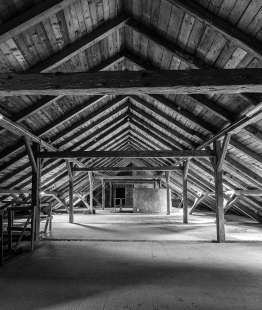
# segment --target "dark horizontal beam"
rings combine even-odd
[[[147,176],[114,176],[108,176],[104,175],[102,176],[98,175],[94,177],[95,180],[99,179],[110,180],[122,180],[127,181],[132,180],[156,180],[165,178],[165,176],[153,176],[155,175]]]
[[[137,94],[141,93],[154,94],[192,94],[217,93],[222,94],[227,93],[258,92],[262,92],[262,82],[261,77],[262,73],[262,69],[253,68],[249,69],[215,70],[202,69],[200,70],[181,70],[159,71],[118,71],[116,72],[108,71],[93,73],[70,73],[32,74],[0,73],[0,96],[39,95],[102,95]]]
[[[94,167],[82,168],[73,168],[72,171],[114,171],[125,171],[123,172],[130,171],[182,171],[182,168],[180,167],[161,166],[157,167],[98,167],[92,166]]]
[[[74,151],[70,152],[66,151],[56,152],[41,152],[37,154],[38,158],[177,158],[200,157],[214,157],[215,155],[213,151],[207,150],[186,150],[184,151],[125,151],[127,152],[121,151]]]

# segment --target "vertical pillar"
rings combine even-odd
[[[93,214],[93,176],[92,172],[88,172],[89,176],[90,190],[90,205],[89,203],[90,209],[90,213]]]
[[[220,168],[218,164],[221,156],[222,151],[221,148],[221,142],[219,141],[215,141],[213,145],[214,145],[214,149],[216,157],[215,158],[214,164],[215,176],[215,186],[216,208],[216,217],[217,239],[217,243],[221,243],[225,242],[225,234],[224,219],[223,198],[223,184],[222,169],[222,165]]]
[[[161,190],[162,186],[162,179],[159,179],[159,187]]]
[[[170,172],[166,172],[166,181],[167,197],[167,215],[170,215],[170,184],[169,186],[170,180]]]
[[[3,265],[3,211],[0,210],[0,267],[4,266]]]
[[[109,208],[112,208],[112,182],[109,182]]]
[[[73,164],[71,161],[68,166],[69,180],[69,223],[74,223],[74,208],[73,204],[74,194],[74,172],[72,171],[73,165]]]
[[[188,223],[188,187],[188,183],[187,178],[189,166],[189,160],[185,162],[184,160],[183,165],[183,172],[182,176],[183,190],[183,223],[186,224]]]
[[[33,223],[31,224],[35,224],[35,241],[39,241],[40,227],[40,214],[41,210],[40,201],[41,181],[41,169],[40,160],[41,159],[37,158],[37,153],[41,152],[40,151],[40,145],[37,143],[33,142],[32,145],[32,150],[36,166],[36,171],[32,170],[32,207],[35,207],[35,223],[31,222]]]
[[[105,180],[103,179],[101,179],[102,185],[102,210],[106,209],[105,208]]]

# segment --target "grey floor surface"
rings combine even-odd
[[[223,309],[253,309],[262,310],[262,242],[231,242],[224,244],[216,244],[202,239],[190,242],[182,239],[163,238],[165,234],[174,235],[172,225],[176,226],[174,218],[145,216],[139,220],[134,217],[103,216],[99,217],[80,216],[80,225],[70,225],[77,228],[71,230],[71,238],[67,239],[70,233],[63,223],[63,216],[54,219],[54,238],[40,243],[35,252],[26,255],[0,269],[0,309],[18,309],[98,309],[105,310],[128,309]],[[248,226],[252,232],[246,231],[248,237],[261,234],[261,227],[251,220],[232,217],[229,226],[233,230],[238,220],[239,234],[243,235]],[[125,231],[123,225],[128,232],[124,237],[116,239],[113,223],[122,227],[118,232]],[[90,230],[94,231],[93,226],[101,232],[88,241]],[[213,215],[207,215],[205,221],[207,226],[214,230],[214,223],[208,224]],[[146,232],[146,228],[142,228],[141,222],[148,226],[147,234],[142,241],[140,235]],[[156,230],[154,240],[149,240],[150,232],[154,231],[154,226]],[[195,226],[195,238],[203,238],[203,231],[198,234]],[[57,236],[62,236],[68,232],[63,241],[55,241]],[[157,237],[160,227],[165,231]],[[107,218],[108,224],[102,224]],[[194,224],[202,227],[203,223]],[[83,241],[72,241],[78,239]]]

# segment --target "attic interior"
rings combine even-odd
[[[4,309],[261,309],[262,176],[262,34],[262,1],[251,0],[1,0],[0,5],[0,265],[0,301]]]

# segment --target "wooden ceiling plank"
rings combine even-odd
[[[237,121],[235,116],[210,100],[205,97],[206,96],[196,94],[186,95],[195,101],[199,104],[208,109],[217,115],[221,118],[230,123],[233,123]],[[262,113],[254,113],[251,117],[246,119],[246,122],[237,128],[237,130],[244,130],[255,139],[261,142],[262,138],[262,134],[258,130],[252,126],[248,126],[248,124],[252,123],[252,118],[255,122],[256,118]],[[138,65],[141,69],[150,70],[159,70],[158,68],[152,65],[131,52],[126,50],[121,53],[123,54],[128,60]],[[141,99],[136,96],[130,96],[131,98],[134,97]]]
[[[36,66],[28,71],[26,73],[39,73],[37,72],[45,73],[56,68],[57,67],[87,49],[108,36],[118,30],[124,26],[129,17],[125,14],[123,14],[118,17],[110,22],[84,37],[68,47],[59,53],[52,56],[45,61]]]
[[[0,44],[5,42],[10,39],[18,35],[22,32],[39,23],[50,16],[55,14],[76,1],[77,0],[47,0],[40,3],[16,17],[1,25],[0,34]]]
[[[183,11],[189,14],[198,20],[204,23],[205,25],[214,29],[220,33],[235,44],[240,47],[244,50],[252,54],[261,60],[262,60],[262,44],[257,40],[222,18],[208,10],[194,1],[186,0],[166,0]]]
[[[132,19],[129,19],[126,26],[131,28],[132,30],[137,32],[143,35],[166,51],[173,54],[177,58],[181,61],[186,63],[188,65],[193,69],[209,69],[213,68],[195,56],[188,53],[164,38],[158,35],[153,31],[145,26]],[[248,100],[251,105],[255,106],[260,103],[262,99],[261,96],[256,97],[256,95],[250,97],[246,94],[238,94],[246,100]]]

